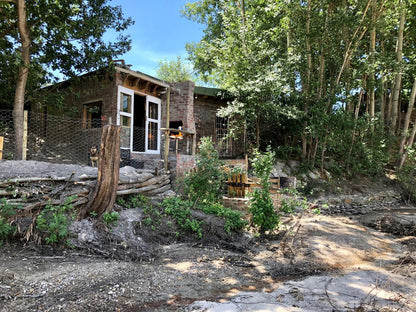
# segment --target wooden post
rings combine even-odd
[[[0,160],[2,159],[3,149],[4,137],[0,136]]]
[[[83,207],[78,218],[82,219],[89,215],[93,210],[100,217],[106,212],[110,212],[113,208],[115,202],[117,189],[119,180],[120,152],[120,134],[121,126],[108,125],[103,128],[98,166],[98,172],[97,181],[95,185],[94,190],[90,193],[87,204]]]
[[[169,167],[168,167],[169,147],[169,139],[170,141],[169,134],[169,130],[165,130],[165,134],[164,159],[164,168],[167,173]],[[167,88],[166,103],[167,110],[166,113],[166,129],[169,129],[170,125],[170,87]]]
[[[27,144],[28,126],[28,112],[26,109],[24,112],[24,117],[23,132],[22,151],[22,160],[26,160],[27,158]]]

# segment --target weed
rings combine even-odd
[[[151,226],[158,225],[161,223],[162,215],[158,210],[153,207],[153,205],[148,205],[143,208],[143,214],[148,217],[147,218],[143,220],[143,223],[148,226],[153,225]]]
[[[147,205],[148,201],[147,197],[141,194],[134,194],[123,197],[117,197],[116,203],[120,205],[127,208],[138,208]]]
[[[0,247],[2,244],[4,239],[5,239],[14,232],[15,228],[16,227],[12,226],[8,220],[11,217],[16,214],[15,208],[11,205],[9,204],[5,198],[1,198],[3,199],[0,199]]]
[[[177,223],[184,231],[194,233],[200,238],[202,237],[201,221],[198,221],[192,218],[190,207],[191,207],[191,202],[182,199],[177,197],[173,197],[164,200],[162,204],[164,208],[164,212],[168,215],[174,217]]]
[[[119,216],[118,212],[114,211],[110,212],[105,212],[102,217],[104,222],[105,223],[110,226],[114,226],[116,225],[118,220],[119,220]]]
[[[247,226],[247,221],[242,218],[242,214],[239,211],[224,207],[222,204],[216,203],[218,204],[203,204],[197,207],[207,214],[212,214],[225,219],[224,230],[229,234],[238,231]]]
[[[61,242],[67,238],[68,234],[68,229],[70,222],[68,215],[73,208],[72,203],[74,197],[68,197],[62,205],[52,205],[51,203],[47,204],[40,214],[38,216],[36,222],[36,228],[42,232],[46,234],[45,240],[47,244],[51,244]]]

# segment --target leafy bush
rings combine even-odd
[[[159,225],[161,223],[162,215],[159,210],[154,208],[153,205],[148,205],[143,208],[143,213],[146,217],[143,221],[144,224],[153,228],[151,229],[155,229],[155,226]]]
[[[148,198],[145,196],[141,194],[134,194],[123,197],[118,197],[117,200],[117,204],[127,208],[136,208],[144,206],[146,206],[148,202]]]
[[[114,211],[110,212],[105,212],[102,217],[103,217],[104,224],[105,223],[110,226],[114,226],[116,225],[119,218],[119,216],[118,212]]]
[[[413,149],[407,149],[408,156],[406,162],[402,168],[398,172],[398,178],[402,185],[403,189],[403,195],[405,199],[413,203],[416,203],[416,151]]]
[[[46,205],[42,212],[38,216],[36,222],[36,228],[42,232],[46,235],[45,240],[47,244],[58,243],[62,241],[67,238],[68,234],[68,228],[70,223],[70,219],[75,217],[69,215],[73,208],[72,203],[74,197],[68,197],[63,205],[54,205],[50,203]]]
[[[225,219],[224,229],[226,233],[231,234],[232,232],[236,232],[242,229],[247,226],[247,221],[243,219],[240,211],[239,211],[224,207],[221,203],[214,204],[203,204],[199,207],[197,207],[207,214],[212,214]]]
[[[1,198],[3,199],[0,199],[0,247],[5,239],[14,232],[15,228],[10,224],[9,219],[11,217],[16,214],[16,212],[12,205],[9,204],[5,198]]]
[[[192,202],[202,201],[209,203],[215,203],[219,202],[219,199],[222,194],[222,188],[226,180],[227,176],[225,172],[222,168],[223,164],[219,159],[219,155],[210,137],[202,137],[199,146],[199,153],[196,159],[196,170],[192,171],[189,171],[184,180],[184,191]]]
[[[168,215],[174,217],[177,223],[184,231],[194,233],[200,238],[202,237],[202,231],[201,226],[202,222],[195,220],[197,219],[192,219],[191,209],[192,203],[186,200],[184,200],[178,197],[171,197],[173,198],[168,198],[163,201],[162,205],[164,208],[164,212]]]
[[[186,232],[196,233],[200,239],[203,235],[201,226],[203,222],[197,220],[192,217],[191,209],[193,205],[189,200],[184,200],[178,197],[173,197],[164,200],[162,204],[165,213],[175,218],[178,225]],[[215,215],[225,220],[224,231],[229,234],[240,230],[247,226],[247,222],[242,217],[241,212],[224,207],[222,204],[218,203],[213,204],[211,203],[200,203],[196,208],[208,215]]]
[[[270,194],[270,174],[273,168],[275,158],[275,154],[269,148],[266,153],[262,154],[258,151],[255,151],[252,159],[251,160],[253,170],[257,177],[260,178],[262,188],[254,190],[250,203],[251,223],[259,229],[260,233],[262,233],[276,229],[279,225],[279,216],[274,209],[273,200]]]

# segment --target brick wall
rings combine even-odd
[[[199,142],[201,138],[206,136],[211,137],[215,140],[215,125],[216,115],[219,108],[225,104],[218,101],[215,101],[208,98],[204,98],[201,96],[196,96],[195,101],[195,106],[194,110],[195,116],[195,122],[197,134],[197,141]]]
[[[177,154],[176,157],[176,177],[180,177],[184,176],[186,172],[194,168],[195,168],[195,157],[192,155],[187,155]]]
[[[219,109],[227,105],[226,101],[211,97],[196,95],[195,98],[195,106],[194,110],[195,118],[195,122],[197,137],[198,143],[203,136],[212,137],[213,141],[216,142],[215,131],[215,126],[216,116]],[[232,143],[232,158],[238,155],[243,156],[244,152],[243,135],[242,133],[237,133],[235,138]]]
[[[195,84],[190,81],[184,81],[186,82],[172,83],[171,91],[170,106],[170,122],[178,121],[182,121],[183,129],[191,132],[195,131],[194,108],[194,92]],[[164,116],[162,123],[164,126],[166,123],[166,116]]]

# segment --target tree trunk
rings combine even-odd
[[[97,181],[93,191],[90,194],[88,202],[81,211],[79,217],[81,219],[86,217],[91,212],[95,212],[99,218],[106,212],[110,212],[113,208],[115,201],[119,178],[120,154],[120,133],[121,127],[112,125],[108,125],[103,128],[103,131],[101,140],[100,155],[99,160]]]
[[[408,140],[407,145],[408,148],[411,148],[414,142],[414,140],[416,133],[416,123],[414,123],[413,126],[412,132]],[[401,158],[400,165],[399,163],[399,168],[400,170],[403,166],[407,158],[408,153],[407,149],[406,149],[403,154]]]
[[[305,121],[304,122],[304,130],[302,140],[302,154],[303,160],[306,160],[308,151],[307,150],[307,138],[306,129],[308,125],[308,121],[307,120],[308,116],[310,96],[311,86],[312,59],[311,51],[310,36],[310,29],[311,7],[311,0],[308,0],[308,6],[307,10],[308,10],[306,21],[306,43],[307,63],[306,84],[304,89],[305,89],[306,98],[304,104]]]
[[[399,68],[399,72],[397,73],[395,78],[393,94],[392,100],[391,115],[391,119],[390,126],[392,132],[395,132],[397,128],[397,124],[399,107],[399,99],[401,87],[401,81],[402,77],[401,68]],[[398,34],[396,56],[397,54],[397,61],[400,65],[402,62],[403,37],[404,31],[404,25],[405,23],[406,11],[403,7],[400,16],[400,20]]]
[[[404,148],[406,141],[409,137],[408,132],[412,113],[416,96],[416,79],[415,77],[414,81],[407,111],[402,131],[401,142],[400,141],[399,155],[401,158],[401,160],[399,164],[400,169],[403,165],[405,160],[404,155]]]
[[[384,126],[385,124],[385,120],[386,102],[386,95],[385,88],[386,90],[385,84],[386,86],[385,78],[384,74],[381,74],[381,79],[380,98],[380,114],[381,122]]]
[[[369,92],[369,115],[372,120],[375,116],[375,77],[374,68],[375,64],[376,42],[376,29],[374,25],[370,32],[370,63],[371,69],[369,75],[369,86],[368,84]],[[372,130],[374,131],[374,126],[372,126]],[[372,11],[374,15],[374,8]],[[373,23],[375,19],[373,16]]]
[[[23,156],[23,138],[24,118],[23,114],[24,110],[25,94],[26,86],[29,72],[30,60],[30,48],[31,42],[29,30],[26,19],[27,18],[25,0],[16,0],[17,9],[18,23],[18,28],[21,40],[21,51],[22,63],[19,68],[18,77],[16,87],[13,111],[13,119],[15,135],[16,149],[17,155],[15,155],[15,159],[21,160]]]

